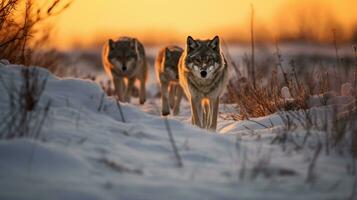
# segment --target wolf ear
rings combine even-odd
[[[215,51],[219,52],[220,48],[220,40],[218,36],[216,36],[210,41],[209,46],[211,48]]]
[[[190,51],[198,47],[198,45],[196,41],[190,36],[188,36],[187,39],[187,47],[188,51]]]
[[[167,48],[165,48],[165,57],[167,58],[171,57],[171,53],[169,49]]]
[[[114,49],[115,47],[115,42],[111,39],[109,39],[109,43],[108,41],[110,49]]]

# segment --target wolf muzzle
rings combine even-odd
[[[122,65],[122,71],[124,71],[124,73],[127,69],[128,68],[124,65],[123,67]]]
[[[206,78],[207,74],[208,73],[204,70],[200,72],[200,74],[202,78]]]

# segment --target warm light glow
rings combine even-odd
[[[98,37],[115,37],[121,35],[133,35],[145,41],[168,41],[175,40],[183,41],[187,35],[192,35],[196,37],[210,37],[215,34],[219,34],[224,37],[235,38],[238,40],[244,40],[249,38],[249,24],[251,3],[254,5],[256,16],[255,16],[257,31],[257,36],[269,33],[275,37],[282,33],[291,34],[295,33],[301,27],[297,27],[296,22],[289,22],[291,13],[298,13],[306,10],[313,13],[317,10],[321,9],[322,18],[332,18],[342,25],[341,29],[351,31],[351,26],[357,23],[357,15],[355,10],[357,6],[356,0],[263,0],[182,0],[178,1],[164,0],[103,0],[99,1],[89,0],[75,0],[70,8],[60,15],[56,23],[57,37],[55,42],[58,47],[67,47],[75,41],[85,44],[93,41]],[[328,28],[320,27],[318,35],[322,32],[326,32]],[[332,16],[327,16],[324,12],[329,12]],[[321,19],[310,19],[311,21],[320,20]]]

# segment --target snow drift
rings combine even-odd
[[[61,79],[51,75],[46,69],[37,68],[41,80],[46,78],[46,84],[38,103],[34,111],[41,113],[49,105],[37,137],[22,137],[0,140],[0,199],[156,199],[339,199],[349,197],[352,189],[353,178],[345,171],[349,159],[333,154],[327,155],[323,154],[319,157],[314,170],[315,181],[307,184],[308,168],[313,157],[313,150],[307,148],[297,151],[290,149],[283,151],[280,145],[270,144],[284,124],[277,114],[248,121],[219,120],[218,134],[201,130],[190,125],[188,104],[184,102],[182,115],[167,119],[184,166],[179,167],[170,142],[164,119],[154,114],[157,107],[156,99],[151,99],[143,107],[127,104],[117,104],[114,98],[106,96],[99,86],[91,81],[75,79]],[[10,98],[6,87],[20,88],[23,81],[21,71],[24,67],[0,62],[0,72],[2,83],[0,87],[0,119],[4,123],[11,111]],[[30,123],[30,132],[35,123]],[[225,112],[224,105],[220,111]],[[121,116],[120,108],[125,118]]]

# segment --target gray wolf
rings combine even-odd
[[[115,41],[110,39],[104,44],[102,52],[102,58],[103,66],[106,72],[111,78],[114,84],[115,92],[118,97],[120,101],[130,102],[133,88],[135,81],[139,80],[140,84],[139,91],[139,98],[140,104],[144,103],[146,99],[146,95],[145,86],[147,78],[147,63],[145,55],[145,51],[143,45],[135,38],[125,37],[121,37]]]
[[[161,92],[161,98],[162,108],[161,113],[165,116],[170,114],[170,106],[173,111],[173,115],[178,115],[180,108],[180,103],[182,98],[183,92],[181,87],[179,84],[178,63],[183,51],[181,47],[173,45],[172,46],[168,46],[160,50],[157,56],[155,64],[156,68],[156,72],[160,86]]]
[[[190,36],[188,36],[185,50],[182,55],[179,62],[179,82],[189,100],[191,106],[192,124],[205,129],[216,130],[220,96],[223,92],[228,82],[228,68],[226,60],[221,50],[219,37],[215,36],[212,40],[204,40],[194,39]]]

